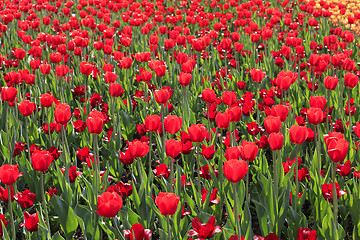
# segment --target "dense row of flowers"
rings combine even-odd
[[[359,157],[360,119],[358,105],[360,66],[359,40],[356,26],[335,25],[344,18],[343,24],[357,24],[360,19],[355,2],[349,5],[324,1],[287,0],[267,1],[256,0],[245,2],[234,0],[151,1],[115,0],[45,1],[18,0],[0,2],[0,69],[2,77],[0,84],[0,200],[0,234],[7,239],[194,239],[269,239],[360,239],[360,174]]]

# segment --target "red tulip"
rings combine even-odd
[[[230,182],[235,183],[239,182],[246,174],[248,171],[248,166],[246,162],[245,161],[234,159],[230,159],[232,160],[225,161],[224,164],[223,169],[225,177],[230,181]]]
[[[109,88],[109,92],[112,97],[122,97],[122,95],[123,95],[125,91],[122,87],[120,83],[110,83]]]
[[[174,193],[168,193],[160,192],[156,198],[155,200],[155,204],[157,205],[159,209],[161,214],[165,216],[167,215],[171,215],[172,216],[176,211],[177,210],[180,199],[181,198],[177,197]]]
[[[104,76],[104,78],[106,83],[111,83],[109,84],[114,83],[115,83],[116,79],[117,79],[117,75],[113,72],[106,72]]]
[[[256,82],[261,82],[265,76],[266,74],[266,73],[259,69],[253,69],[250,71],[250,75],[253,81]]]
[[[271,133],[268,138],[269,145],[271,150],[281,150],[282,147],[284,142],[284,138],[282,134],[282,133],[278,132],[280,133]]]
[[[239,147],[240,149],[240,155],[242,160],[249,161],[254,161],[259,150],[258,146],[254,142],[250,142],[243,140],[241,146]]]
[[[191,80],[192,76],[190,73],[187,73],[181,72],[179,76],[178,77],[179,82],[181,86],[188,86]]]
[[[66,75],[69,71],[69,67],[66,65],[57,65],[55,68],[56,74],[57,76],[62,77]]]
[[[360,122],[358,122],[358,124],[357,122],[355,126],[353,126],[353,129],[357,137],[360,138]]]
[[[230,122],[239,122],[241,120],[242,112],[241,107],[237,106],[232,106],[234,107],[231,107],[227,109],[226,110],[227,114],[228,112],[230,116]]]
[[[54,101],[54,96],[48,93],[47,93],[40,95],[40,102],[43,107],[51,107]]]
[[[201,96],[202,100],[207,103],[213,103],[215,101],[216,95],[214,90],[213,89],[205,88],[207,89],[203,89]]]
[[[31,154],[31,162],[34,169],[34,170],[38,171],[45,172],[47,171],[52,161],[54,160],[52,155],[47,151],[43,151],[37,150]]]
[[[20,206],[26,209],[32,207],[36,198],[36,194],[33,193],[28,189],[23,192],[19,192],[14,196],[15,200],[19,203]]]
[[[14,102],[15,99],[18,91],[16,88],[12,87],[3,87],[1,93],[1,97],[2,101],[10,102]]]
[[[201,239],[208,239],[212,238],[214,234],[222,232],[220,226],[215,226],[215,222],[216,220],[214,216],[211,216],[206,224],[201,224],[200,220],[199,219],[195,217],[192,221],[192,228],[194,228],[190,230],[188,234],[188,237],[191,237],[196,236]]]
[[[346,73],[344,77],[345,85],[345,86],[349,88],[353,88],[358,84],[359,80],[358,76],[354,75],[356,74],[351,73],[347,72],[349,73]]]
[[[25,225],[26,229],[30,232],[34,232],[38,231],[38,227],[39,219],[36,211],[34,214],[30,214],[27,212],[25,212],[24,215]]]
[[[56,122],[63,125],[67,124],[71,117],[71,112],[70,107],[68,104],[64,103],[61,103],[56,105],[54,113]]]
[[[279,117],[278,117],[269,116],[264,119],[264,123],[265,129],[268,134],[275,132],[279,132],[281,129],[282,123]]]
[[[161,124],[161,120],[160,116],[156,115],[148,115],[145,119],[145,126],[148,131],[150,131],[154,132],[158,130]]]
[[[79,66],[80,66],[80,72],[85,75],[87,75],[87,76],[91,74],[93,70],[93,66],[90,64],[86,62],[81,62]]]
[[[209,160],[213,158],[216,151],[214,149],[215,146],[213,145],[209,147],[207,147],[204,145],[202,145],[202,151],[200,152],[203,156],[205,159]]]
[[[163,163],[164,164],[161,164],[155,167],[154,171],[153,169],[153,173],[154,173],[156,177],[160,178],[164,177],[166,179],[168,178],[170,174],[170,170],[167,165]]]
[[[40,64],[40,70],[42,74],[47,75],[50,73],[51,67],[50,65],[46,64]]]
[[[104,122],[104,117],[103,113],[102,113],[95,110],[91,111],[86,121],[86,125],[88,129],[90,134],[100,134],[102,131],[103,126]]]
[[[311,108],[320,108],[322,111],[325,107],[327,102],[325,98],[321,96],[311,96],[309,102]]]
[[[26,117],[29,116],[35,111],[36,105],[34,102],[30,102],[29,100],[25,100],[19,104],[18,107],[21,114]]]
[[[172,157],[172,158],[176,158],[180,153],[182,149],[182,145],[181,141],[173,139],[170,139],[165,141],[165,145],[166,155]]]
[[[98,215],[105,217],[115,217],[118,213],[122,207],[123,201],[121,197],[117,193],[113,192],[112,193],[108,192],[105,192],[98,196],[97,210],[96,211]]]
[[[305,228],[300,228],[297,233],[297,240],[316,240],[317,238],[317,234],[316,230],[312,230],[308,228],[304,227]]]
[[[150,148],[149,147],[147,144],[142,142],[137,139],[134,140],[134,141],[130,143],[128,148],[130,155],[133,159],[137,158],[141,158],[145,156],[149,151]]]
[[[193,142],[201,142],[205,139],[206,135],[208,135],[209,134],[206,128],[203,124],[193,124],[188,128],[188,132],[191,140]]]
[[[159,89],[154,92],[156,102],[160,104],[164,104],[169,100],[170,96],[170,94],[168,90],[164,89]]]
[[[296,144],[301,144],[306,141],[307,137],[308,137],[309,133],[306,127],[304,126],[294,125],[290,128],[289,132],[290,138],[291,143]]]
[[[322,185],[322,194],[327,201],[332,202],[333,200],[333,183],[326,183]],[[337,197],[338,200],[339,198],[347,193],[346,191],[340,190],[339,184],[335,182],[335,186]]]
[[[168,115],[168,116],[164,118],[164,125],[165,131],[169,133],[170,134],[175,134],[180,131],[180,130],[182,126],[182,119],[183,118],[172,115]]]
[[[18,178],[19,176],[19,172],[18,165],[11,165],[5,164],[0,167],[0,179],[2,183],[9,186],[14,184]]]
[[[282,105],[273,105],[271,109],[271,116],[278,117],[280,118],[281,122],[283,122],[285,121],[287,117],[289,112],[289,108],[288,107],[281,104]]]
[[[228,147],[225,152],[225,157],[227,160],[234,159],[239,159],[240,157],[240,148],[236,146],[232,147]]]
[[[317,125],[323,121],[323,111],[319,108],[309,108],[307,111],[307,115],[309,123],[313,125]]]
[[[326,88],[326,89],[330,90],[334,90],[336,87],[339,81],[338,78],[334,77],[326,76],[324,79],[324,84]]]
[[[123,230],[124,233],[127,240],[149,240],[152,236],[152,231],[149,229],[144,229],[142,225],[139,223],[135,223],[131,228],[130,230]]]
[[[215,121],[218,128],[223,129],[227,129],[229,127],[230,121],[230,114],[226,112],[224,113],[218,112],[215,118]]]
[[[237,97],[235,92],[228,91],[224,91],[222,95],[223,103],[226,105],[230,106],[236,102],[236,99]]]
[[[330,140],[327,145],[328,149],[328,151],[327,151],[331,160],[335,162],[339,162],[343,161],[346,157],[348,151],[349,145],[348,141],[342,138],[341,139],[335,138],[334,138]]]

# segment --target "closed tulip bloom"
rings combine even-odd
[[[228,147],[225,152],[225,157],[227,160],[234,159],[239,159],[240,157],[240,148],[236,146],[232,147]]]
[[[213,103],[215,101],[216,97],[215,91],[213,89],[207,88],[205,89],[203,89],[201,96],[202,100],[207,103]]]
[[[190,137],[190,140],[193,142],[202,142],[205,138],[207,134],[208,136],[208,132],[206,128],[203,124],[193,124],[188,128],[188,132]]]
[[[311,108],[307,110],[307,115],[309,123],[313,125],[317,125],[323,121],[323,111],[319,108]]]
[[[86,121],[86,125],[88,129],[90,134],[100,134],[102,131],[103,126],[104,122],[104,117],[103,113],[93,110],[89,115]]]
[[[247,162],[240,160],[234,159],[230,159],[232,160],[225,161],[224,164],[223,168],[224,174],[228,181],[235,183],[239,182],[246,174],[248,171],[248,167]]]
[[[44,107],[51,107],[54,101],[54,96],[48,93],[47,93],[40,95],[40,104]]]
[[[69,67],[66,65],[57,65],[55,68],[56,74],[57,76],[62,77],[66,75],[69,71]]]
[[[264,119],[264,125],[265,129],[268,134],[275,132],[279,132],[281,128],[282,124],[282,123],[279,117],[278,117],[269,116]]]
[[[322,111],[325,107],[327,102],[325,98],[321,96],[311,96],[309,102],[311,108],[320,108]]]
[[[56,105],[54,113],[56,122],[63,125],[67,124],[71,117],[71,112],[70,107],[68,104],[64,103],[61,103]]]
[[[326,76],[324,79],[324,84],[326,88],[326,89],[330,90],[334,90],[336,87],[339,81],[337,77]]]
[[[215,121],[218,128],[223,129],[227,129],[229,127],[230,121],[230,114],[226,112],[224,113],[218,112],[215,118]]]
[[[237,106],[234,106],[229,108],[225,111],[228,113],[229,113],[230,117],[230,122],[239,122],[241,120],[242,112],[241,107]]]
[[[356,74],[350,73],[346,73],[344,77],[345,86],[349,88],[353,88],[358,84],[359,80],[358,76],[354,75]]]
[[[117,75],[113,72],[106,72],[104,76],[105,82],[108,83],[114,83],[116,80],[117,79]]]
[[[45,64],[40,64],[40,70],[42,74],[47,75],[49,74],[51,69],[51,65]]]
[[[38,227],[39,219],[36,211],[34,214],[30,214],[27,212],[25,212],[24,215],[25,224],[24,224],[26,228],[29,232],[34,232],[38,231]]]
[[[31,156],[31,162],[34,169],[34,170],[42,172],[46,172],[48,169],[50,165],[53,160],[53,156],[47,151],[43,151],[37,150],[33,152]]]
[[[281,132],[277,133],[271,133],[268,138],[269,145],[271,150],[281,150],[282,146],[283,148],[284,138]]]
[[[253,69],[250,71],[250,75],[253,81],[256,82],[261,82],[264,78],[266,74],[266,73],[259,69]]]
[[[243,140],[241,146],[239,147],[240,149],[240,155],[242,160],[249,161],[254,161],[259,150],[259,149],[255,142],[250,142]]]
[[[182,142],[178,140],[172,139],[170,139],[165,141],[165,145],[166,155],[170,157],[175,158],[179,155],[182,149]]]
[[[19,110],[22,115],[26,117],[26,116],[30,116],[34,111],[36,107],[36,104],[35,103],[28,100],[25,100],[21,102],[18,106]]]
[[[280,118],[281,122],[283,122],[285,121],[287,117],[289,112],[289,108],[288,107],[281,104],[282,105],[273,105],[271,109],[271,116],[278,117]]]
[[[222,96],[223,102],[226,105],[230,106],[236,102],[236,97],[237,99],[236,93],[231,91],[224,91]]]
[[[18,165],[13,165],[5,164],[0,167],[0,179],[3,184],[10,186],[14,184],[18,178],[19,176],[19,172]]]
[[[191,80],[192,76],[190,73],[187,73],[181,72],[179,76],[178,77],[179,82],[181,86],[188,86]]]
[[[360,122],[358,122],[358,124],[357,122],[355,126],[353,126],[353,129],[357,137],[360,138]]]
[[[334,138],[332,139],[331,139],[327,146],[328,146],[328,151],[327,151],[331,160],[334,162],[342,162],[346,157],[348,151],[349,145],[348,141],[344,139],[340,139]]]
[[[93,70],[93,65],[90,64],[86,62],[81,62],[79,66],[80,66],[80,71],[83,75],[87,75],[87,76],[91,74]]]
[[[142,142],[137,139],[134,140],[134,141],[129,144],[128,150],[130,154],[130,156],[134,159],[139,157],[140,158],[144,157],[149,151],[150,148],[149,147],[147,144]]]
[[[159,115],[148,115],[145,119],[145,126],[148,131],[150,131],[154,132],[158,130],[160,126],[161,122],[161,119]]]
[[[175,195],[174,193],[170,193],[160,192],[156,198],[155,201],[155,203],[159,209],[160,213],[165,216],[170,215],[172,216],[176,211],[177,210],[180,199],[180,198]]]
[[[3,87],[1,93],[1,97],[2,101],[9,102],[13,102],[15,100],[18,90],[16,88],[12,87]]]
[[[170,134],[175,134],[180,131],[180,130],[182,126],[182,119],[183,118],[172,115],[168,115],[164,120],[164,125],[165,131],[169,133]]]
[[[308,133],[309,133],[306,126],[293,125],[290,129],[289,131],[290,139],[291,143],[296,144],[301,144],[306,141],[307,137],[308,137]]]
[[[115,217],[118,213],[122,207],[123,201],[119,194],[115,192],[105,192],[98,196],[97,209],[96,211],[99,216],[108,217]]]
[[[159,89],[154,92],[156,102],[160,104],[164,104],[168,101],[170,97],[170,93],[165,89]]]
[[[122,87],[120,83],[110,83],[109,88],[109,92],[112,97],[122,97],[122,95],[123,95],[125,91]]]

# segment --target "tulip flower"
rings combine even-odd
[[[96,211],[98,215],[105,217],[115,217],[118,213],[122,207],[123,202],[122,199],[117,193],[113,192],[112,193],[108,192],[104,192],[104,193],[98,196],[97,210]]]
[[[192,222],[192,228],[194,228],[190,230],[188,234],[188,237],[191,237],[196,236],[201,239],[209,239],[213,237],[216,233],[218,233],[222,232],[222,228],[221,230],[220,226],[215,226],[215,222],[216,220],[214,216],[211,216],[206,224],[202,224],[199,219],[195,217]]]

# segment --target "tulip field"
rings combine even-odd
[[[360,3],[356,0],[121,0],[1,0],[0,8],[0,234],[3,239],[155,240],[211,239],[218,240],[329,240],[360,239],[360,122],[359,105],[360,83]]]

